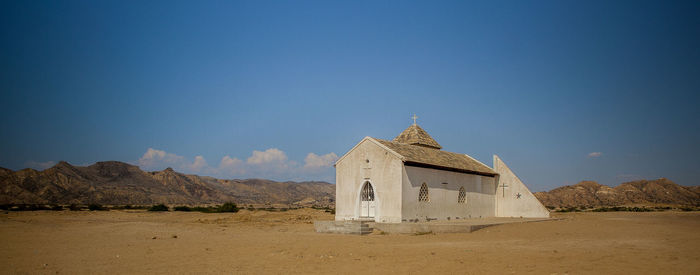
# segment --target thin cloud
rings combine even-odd
[[[197,172],[202,171],[202,169],[208,166],[207,162],[206,161],[203,156],[196,156],[194,162],[190,166],[190,170]]]
[[[148,169],[160,169],[165,168],[162,166],[169,167],[181,168],[185,163],[184,157],[176,155],[177,154],[168,153],[162,150],[158,150],[153,148],[148,148],[144,154],[138,161],[138,165],[143,168]]]
[[[171,167],[180,172],[191,174],[207,175],[222,178],[262,178],[284,180],[332,180],[332,165],[339,158],[333,152],[322,155],[317,155],[313,153],[308,153],[302,166],[293,160],[289,160],[285,152],[276,148],[270,148],[263,151],[254,150],[248,158],[244,161],[238,158],[227,155],[221,158],[218,164],[210,166],[204,157],[199,155],[191,159],[172,153],[152,148],[148,149],[136,163],[143,169],[153,171]]]
[[[247,159],[247,164],[262,164],[278,162],[286,162],[287,158],[286,154],[282,151],[276,148],[271,148],[264,151],[260,151],[254,150],[252,156]]]
[[[591,158],[596,158],[601,157],[603,153],[601,152],[592,152],[588,154],[588,157]]]
[[[309,153],[306,157],[304,167],[306,169],[317,169],[326,168],[332,166],[338,158],[338,156],[333,152],[323,155],[317,155],[313,153]]]
[[[218,169],[219,174],[222,175],[232,176],[245,174],[246,171],[243,164],[243,161],[237,158],[233,158],[227,155],[221,159]]]

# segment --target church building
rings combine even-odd
[[[414,115],[414,123],[391,141],[370,137],[364,138],[336,162],[336,221],[355,220],[389,223],[412,222],[438,220],[454,220],[487,217],[525,217],[532,218],[549,217],[549,212],[497,155],[493,156],[493,168],[467,155],[444,151],[440,145],[425,131],[415,123]]]

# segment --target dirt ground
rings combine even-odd
[[[323,234],[315,234],[311,221],[315,219],[332,219],[332,215],[319,210],[305,209],[285,212],[245,211],[234,214],[209,214],[190,212],[103,211],[96,212],[78,211],[0,212],[0,273],[84,274],[89,273],[277,273],[399,273],[502,274],[521,273],[556,274],[700,274],[700,212],[646,212],[570,213],[554,214],[562,220],[531,223],[499,225],[471,233],[411,235],[373,234],[364,236]]]

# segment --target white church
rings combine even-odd
[[[549,217],[549,212],[497,155],[493,156],[493,168],[467,155],[444,151],[440,145],[425,131],[415,123],[414,115],[414,123],[391,141],[369,137],[364,138],[336,162],[336,221],[372,221],[380,223],[421,222],[435,220],[454,220],[487,217],[508,217],[541,218]]]

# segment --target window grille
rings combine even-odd
[[[369,182],[366,182],[362,189],[361,194],[361,200],[364,201],[374,201],[374,194],[372,186]]]
[[[460,187],[458,197],[458,203],[463,204],[466,202],[466,193],[464,187]]]
[[[422,202],[428,202],[429,200],[429,192],[426,183],[423,183],[420,188],[418,200]]]

